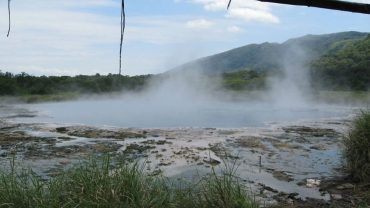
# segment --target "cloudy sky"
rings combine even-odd
[[[252,43],[273,42],[282,42],[290,38],[310,34],[320,34],[344,31],[355,31],[370,32],[370,15],[358,14],[312,8],[288,6],[258,2],[254,0],[233,0],[230,10],[226,10],[227,0],[126,0],[127,21],[123,60],[124,74],[133,75],[139,74],[158,73],[165,71],[190,60],[220,52]],[[10,37],[6,38],[8,24],[7,11],[7,0],[0,0],[0,70],[17,73],[22,71],[35,75],[54,75],[99,74],[118,73],[118,62],[120,27],[120,0],[12,0],[12,29]],[[369,3],[370,0],[356,0]]]

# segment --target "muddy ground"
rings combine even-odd
[[[122,156],[129,162],[137,160],[144,164],[149,174],[155,175],[160,174],[172,178],[183,178],[196,181],[201,175],[209,173],[213,168],[217,171],[222,171],[224,167],[235,164],[237,174],[240,179],[258,198],[263,205],[270,206],[276,204],[283,207],[355,207],[363,202],[363,198],[355,194],[370,187],[361,187],[346,178],[342,167],[341,154],[341,138],[351,120],[348,118],[292,123],[277,124],[264,128],[239,128],[235,129],[203,128],[140,129],[106,128],[87,126],[72,126],[56,124],[20,123],[16,119],[20,117],[33,117],[37,114],[28,110],[3,104],[0,108],[0,166],[5,169],[12,158],[24,165],[31,168],[42,177],[51,177],[63,170],[88,158],[92,155],[110,154],[114,156]]]

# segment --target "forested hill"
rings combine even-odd
[[[252,44],[200,59],[190,62],[175,68],[171,72],[179,72],[182,70],[202,70],[208,73],[217,73],[234,72],[247,69],[258,71],[267,71],[276,69],[280,69],[290,62],[293,58],[300,62],[305,62],[299,64],[308,64],[312,61],[329,52],[334,52],[341,49],[351,42],[365,38],[370,33],[352,32],[343,32],[339,33],[322,35],[308,35],[298,38],[291,39],[281,44],[275,43]],[[296,57],[298,53],[300,57]]]
[[[356,90],[370,90],[370,34],[365,39],[353,42],[350,42],[346,44],[338,50],[330,51],[319,59],[311,63],[311,69],[312,85],[319,89],[328,89],[335,90],[339,89]]]

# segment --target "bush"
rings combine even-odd
[[[370,182],[370,111],[369,110],[365,111],[362,111],[354,120],[347,135],[344,140],[345,148],[344,156],[346,160],[346,164],[350,172],[357,181],[364,182]]]
[[[60,175],[50,179],[44,180],[37,176],[31,171],[17,171],[13,164],[8,172],[0,171],[0,207],[16,207],[18,208],[29,207],[138,207],[142,208],[146,207],[157,208],[198,207],[209,208],[213,207],[234,208],[258,208],[258,203],[243,188],[237,181],[231,171],[220,175],[212,172],[210,176],[203,179],[198,183],[194,184],[190,184],[185,188],[181,188],[178,184],[173,185],[160,176],[150,176],[145,173],[143,167],[133,164],[112,163],[107,157],[103,159],[93,159],[78,166],[65,171]]]

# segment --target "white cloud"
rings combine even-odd
[[[194,3],[203,5],[204,9],[210,11],[223,11],[227,12],[227,17],[232,18],[240,19],[244,21],[250,22],[252,21],[268,23],[279,23],[279,18],[271,13],[271,4],[266,3],[253,0],[233,0],[230,7],[228,11],[226,11],[228,0],[190,0]]]
[[[233,33],[237,33],[242,31],[240,27],[236,26],[231,26],[227,28],[227,31]]]
[[[279,19],[275,16],[270,13],[269,12],[269,11],[256,10],[249,8],[233,8],[228,12],[227,17],[232,18],[239,18],[243,20],[248,22],[251,21],[255,21],[269,23],[279,23]]]
[[[186,22],[186,26],[187,28],[196,29],[207,29],[213,26],[214,23],[210,21],[203,19],[195,19],[197,20],[193,20]]]

